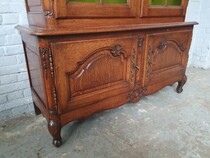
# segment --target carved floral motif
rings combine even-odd
[[[46,61],[47,59],[46,54],[47,56],[48,50],[48,48],[39,48],[40,55],[42,58],[42,66],[45,73],[47,72],[47,67],[48,69]]]
[[[50,69],[52,78],[54,79],[54,67],[52,55],[52,53],[49,49],[49,55]]]
[[[120,54],[125,55],[126,54],[124,49],[123,49],[121,45],[118,44],[116,45],[111,49],[110,50],[111,54],[115,57],[122,55]]]
[[[53,109],[57,111],[58,107],[57,99],[57,95],[54,81],[54,69],[53,60],[52,53],[50,49],[46,47],[40,47],[39,50],[40,54],[42,58],[42,66],[44,71],[47,77],[47,69],[50,68],[50,71],[51,77],[53,81],[52,93],[53,97],[54,105],[55,108]],[[49,65],[46,63],[48,63],[47,60],[49,60]]]
[[[53,82],[52,92],[53,96],[55,110],[57,111],[58,109],[57,94],[55,85],[54,76],[54,69],[53,58],[51,50],[49,48],[49,62],[50,66],[48,67],[50,67],[50,71]]]
[[[48,11],[47,9],[44,13],[45,17],[47,18],[51,18],[54,14],[54,0],[50,0],[50,7]]]
[[[144,39],[143,38],[139,38],[138,43],[138,47],[142,47],[143,45]]]
[[[169,45],[170,44],[174,45],[180,50],[178,51],[184,52],[185,50],[185,49],[182,44],[182,43],[175,39],[167,39],[163,41],[160,41],[159,46],[158,44],[157,49],[164,51]]]
[[[151,59],[152,49],[150,44],[147,56],[146,70],[146,78],[148,81],[149,77],[149,76],[151,68]]]
[[[128,94],[128,98],[130,102],[138,102],[139,100],[144,94],[147,90],[145,89],[139,88],[137,89],[136,89],[132,91]]]

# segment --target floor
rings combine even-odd
[[[59,148],[54,148],[51,144],[52,139],[47,130],[46,121],[42,116],[35,116],[33,115],[20,117],[0,124],[0,158],[90,158],[210,158],[210,70],[202,70],[191,68],[187,70],[188,77],[188,81],[184,88],[184,92],[180,94],[175,93],[175,85],[167,87],[152,95],[144,98],[137,104],[127,104],[119,108],[110,111],[106,111],[95,115],[86,120],[74,122],[67,125],[63,128],[62,133],[64,144]]]

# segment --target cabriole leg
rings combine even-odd
[[[183,89],[183,87],[185,84],[187,80],[187,76],[185,75],[182,80],[178,81],[178,85],[176,90],[178,94],[179,93],[182,93]]]
[[[58,147],[62,145],[61,130],[61,126],[59,122],[54,120],[49,120],[48,125],[48,129],[53,138],[53,140],[52,144],[56,147]]]

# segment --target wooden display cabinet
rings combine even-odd
[[[72,121],[85,118],[97,112],[118,107],[129,102],[138,102],[143,96],[152,94],[164,87],[172,84],[178,82],[177,92],[181,93],[187,78],[185,74],[188,57],[188,53],[191,41],[193,26],[197,23],[193,22],[184,22],[185,15],[187,4],[187,0],[119,0],[26,0],[29,22],[30,26],[16,26],[21,33],[24,46],[35,110],[37,114],[42,113],[46,118],[48,122],[48,129],[53,138],[53,144],[58,148],[62,143],[60,132],[63,126]]]

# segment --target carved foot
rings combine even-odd
[[[62,145],[62,139],[60,134],[61,132],[61,126],[59,122],[57,120],[57,122],[54,120],[49,120],[48,125],[48,129],[53,138],[53,140],[52,144],[56,147],[58,147]]]
[[[187,80],[187,76],[185,75],[182,80],[178,81],[178,85],[176,90],[178,94],[179,93],[182,93],[183,89],[183,87],[185,84]]]
[[[53,139],[53,143],[52,144],[56,147],[60,147],[62,144],[62,139],[61,138],[59,139]]]
[[[41,113],[41,112],[39,108],[37,107],[35,103],[34,104],[34,110],[36,115],[42,114]]]

